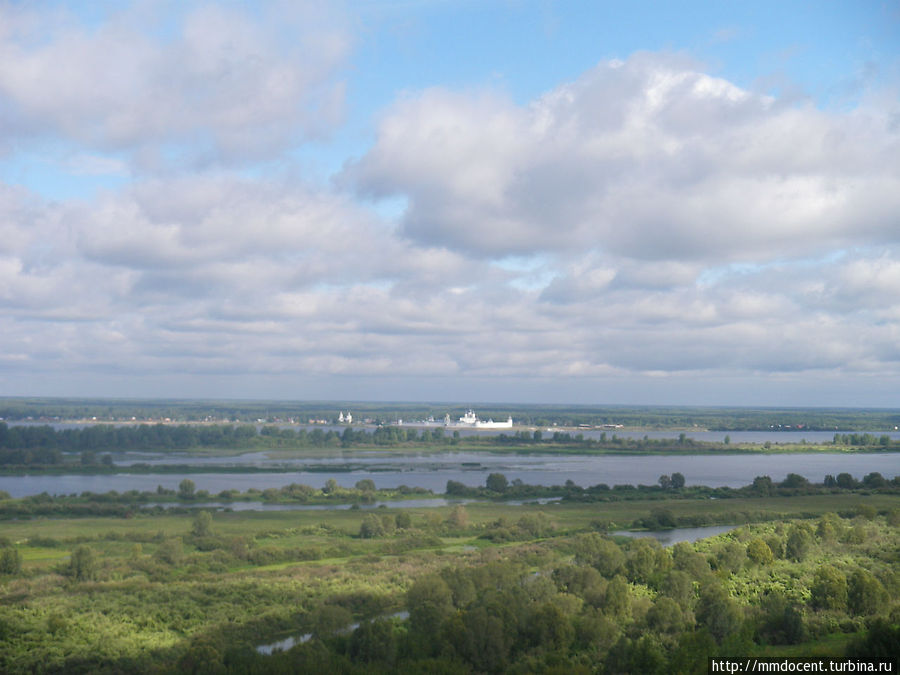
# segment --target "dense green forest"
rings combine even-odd
[[[5,520],[0,531],[0,669],[4,672],[200,672],[225,673],[332,672],[490,673],[494,672],[675,673],[706,672],[708,655],[896,655],[900,631],[900,497],[890,491],[856,489],[836,494],[788,494],[715,500],[700,497],[516,506],[499,503],[473,503],[442,508],[283,512],[188,512]],[[610,533],[620,527],[639,526],[662,515],[674,522],[750,522],[714,539],[664,548],[652,539],[622,539]],[[291,635],[310,636],[289,650],[267,655],[255,649]]]
[[[261,423],[291,422],[305,424],[314,419],[337,423],[339,411],[353,410],[356,421],[367,420],[374,424],[390,424],[398,420],[441,419],[448,413],[455,420],[470,404],[446,402],[422,403],[388,403],[329,401],[235,401],[19,398],[0,398],[0,420],[23,421],[95,420],[99,422],[148,421],[199,422],[203,421]],[[655,429],[765,430],[886,431],[900,426],[900,409],[813,408],[742,408],[730,407],[542,405],[473,403],[482,418],[504,419],[510,414],[516,423],[525,426],[621,425],[632,428]]]

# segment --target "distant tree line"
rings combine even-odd
[[[835,445],[864,446],[877,446],[887,447],[891,445],[890,435],[884,434],[877,437],[869,433],[853,433],[851,434],[835,434],[833,441]]]
[[[569,480],[563,485],[550,486],[528,485],[517,479],[509,481],[503,473],[489,473],[483,487],[471,487],[454,480],[448,480],[445,488],[446,496],[489,499],[531,499],[560,496],[564,501],[585,502],[681,498],[688,499],[723,499],[745,497],[795,496],[838,493],[845,490],[900,492],[900,475],[889,479],[878,472],[871,472],[858,481],[850,473],[841,473],[836,477],[828,474],[821,483],[815,483],[796,473],[789,473],[784,480],[777,482],[766,475],[756,477],[751,484],[738,488],[695,485],[687,486],[685,476],[677,471],[671,475],[661,475],[656,485],[617,484],[612,486],[602,483],[584,488]]]
[[[459,431],[440,426],[420,429],[395,425],[377,427],[373,430],[349,427],[340,431],[332,429],[279,427],[275,425],[225,424],[142,424],[120,425],[101,424],[74,428],[56,429],[49,425],[10,425],[0,421],[0,466],[56,466],[66,463],[65,453],[82,453],[80,464],[90,466],[97,463],[96,453],[128,451],[180,451],[198,448],[279,448],[376,446],[397,447],[408,445],[456,445],[462,442],[467,444],[522,449],[552,445],[587,451],[701,452],[731,446],[727,436],[724,444],[703,442],[690,438],[683,432],[673,439],[625,438],[603,432],[596,438],[585,438],[582,433],[529,431],[520,430],[510,434],[461,438]],[[835,434],[834,444],[895,450],[898,444],[885,435],[859,434]]]
[[[169,419],[175,422],[217,421],[279,423],[291,420],[302,422],[312,419],[335,420],[338,410],[352,409],[356,419],[369,419],[378,424],[389,425],[399,420],[442,418],[447,412],[452,417],[462,413],[463,407],[445,404],[296,401],[132,400],[16,398],[0,398],[0,419],[37,421],[94,420],[103,423],[136,419],[145,421]],[[882,431],[900,426],[900,414],[897,410],[871,409],[752,408],[665,406],[595,406],[505,405],[501,408],[477,408],[482,418],[504,419],[511,414],[518,424],[541,427],[566,427],[612,425],[652,429],[708,429],[716,431],[836,431]]]

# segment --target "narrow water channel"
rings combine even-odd
[[[312,633],[307,633],[299,635],[292,636],[267,644],[257,646],[256,651],[261,654],[270,655],[277,651],[286,651],[298,644],[304,643],[308,641],[312,638]],[[397,612],[383,615],[371,620],[397,618],[404,620],[410,615],[407,611]],[[350,633],[360,626],[360,622],[355,622],[336,632],[340,634]]]

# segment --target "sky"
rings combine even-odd
[[[900,3],[891,2],[586,2],[507,0],[348,0],[344,2],[0,2],[0,395],[611,404],[900,407]]]

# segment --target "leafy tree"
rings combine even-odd
[[[886,592],[880,581],[868,571],[863,569],[857,569],[851,574],[848,585],[847,597],[849,609],[856,615],[868,615],[876,613],[885,601],[887,596]]]
[[[894,622],[893,624],[884,618],[877,618],[873,622],[865,636],[853,642],[847,650],[846,656],[861,659],[880,659],[897,663],[898,645],[900,645],[900,624]]]
[[[21,570],[22,557],[18,550],[13,547],[6,547],[0,550],[0,574],[4,574],[13,575],[18,574]]]
[[[671,657],[669,665],[671,673],[682,673],[694,675],[706,675],[708,666],[708,656],[716,653],[716,642],[708,630],[701,629],[693,632],[685,632],[681,634],[678,644]]]
[[[575,558],[577,562],[590,565],[597,569],[603,576],[610,578],[622,570],[626,561],[626,556],[620,547],[614,542],[595,533],[588,533],[577,537],[574,542]]]
[[[165,540],[161,543],[154,554],[154,557],[158,560],[174,567],[180,565],[183,559],[183,545],[181,537],[174,537]]]
[[[772,479],[767,475],[765,476],[759,476],[755,477],[752,483],[752,489],[759,494],[763,495],[767,495],[771,493],[774,487]]]
[[[452,480],[448,480],[446,485],[445,492],[448,495],[464,495],[468,490],[464,483]]]
[[[456,652],[480,672],[504,672],[511,650],[512,639],[505,629],[504,620],[483,606],[476,606],[450,620],[447,629],[448,637]]]
[[[362,479],[356,482],[355,487],[357,490],[365,492],[375,492],[376,490],[375,482],[371,479]]]
[[[702,590],[696,613],[698,623],[706,628],[720,644],[729,635],[738,632],[742,625],[742,614],[740,609],[719,584],[711,584]]]
[[[863,523],[857,523],[845,533],[845,542],[852,544],[861,544],[865,542],[868,537],[868,530]]]
[[[701,580],[711,574],[711,570],[706,557],[694,550],[693,547],[685,542],[680,542],[671,547],[673,564],[676,569],[686,572],[693,580]]]
[[[639,583],[650,583],[655,574],[671,564],[668,555],[655,539],[640,539],[634,544],[626,563],[629,579]]]
[[[822,540],[831,542],[835,541],[843,528],[840,518],[835,513],[829,513],[822,516],[817,525],[816,532],[817,536]]]
[[[412,521],[411,517],[409,513],[405,511],[400,511],[396,516],[396,524],[397,528],[402,529],[409,529],[412,525]]]
[[[456,505],[448,515],[447,520],[447,524],[454,529],[465,529],[468,525],[468,513],[463,505]]]
[[[440,636],[442,623],[453,612],[452,594],[446,582],[438,576],[432,575],[416,580],[407,592],[407,606],[409,613],[409,628],[410,640],[420,656],[432,656],[439,652],[441,644]]]
[[[895,508],[890,510],[889,510],[886,516],[886,521],[888,525],[892,527],[896,527],[900,526],[900,508]]]
[[[788,473],[784,481],[779,485],[786,488],[804,488],[809,485],[809,481],[801,475],[794,473]]]
[[[756,538],[747,543],[747,557],[753,562],[760,565],[766,565],[771,564],[774,560],[774,555],[771,549],[765,541],[761,538]]]
[[[689,575],[684,571],[673,569],[668,572],[665,577],[662,584],[662,594],[666,597],[672,598],[684,609],[690,609],[693,603],[694,597],[694,586],[693,581]]]
[[[81,581],[91,580],[95,577],[97,563],[94,551],[86,545],[79,545],[72,553],[68,567],[68,574],[76,580]]]
[[[671,487],[674,489],[682,489],[685,485],[685,478],[683,474],[679,472],[676,472],[671,475]]]
[[[798,525],[793,525],[790,530],[787,537],[785,547],[785,554],[787,558],[798,562],[803,560],[806,557],[813,539],[806,528]]]
[[[476,599],[477,595],[476,589],[471,575],[468,570],[456,567],[446,567],[441,572],[441,577],[451,590],[453,604],[457,608],[463,608],[468,606]]]
[[[202,509],[195,517],[192,526],[191,534],[198,538],[210,536],[211,532],[212,514],[208,511]]]
[[[648,611],[647,616],[647,624],[653,630],[660,633],[676,634],[682,631],[685,625],[685,618],[681,607],[674,599],[664,596],[660,596]]]
[[[877,514],[877,509],[873,506],[869,504],[858,504],[855,510],[857,514],[861,516],[867,520],[874,520]]]
[[[605,604],[603,608],[605,613],[610,616],[619,618],[621,620],[627,620],[631,615],[631,608],[632,602],[630,588],[625,578],[620,575],[616,575],[608,585],[606,591]]]
[[[543,604],[533,611],[527,621],[526,630],[531,645],[553,650],[564,650],[568,648],[574,638],[574,630],[571,623],[557,606],[549,602]]]
[[[850,473],[842,472],[837,475],[836,479],[836,483],[839,488],[846,489],[852,489],[857,487],[857,483]]]
[[[811,594],[811,603],[813,607],[821,609],[831,609],[838,610],[846,608],[848,596],[848,584],[845,575],[831,565],[823,565],[816,570],[810,590]]]
[[[319,607],[314,613],[312,619],[312,626],[311,633],[319,639],[323,639],[332,635],[337,632],[350,626],[353,621],[353,616],[351,612],[344,607],[330,604],[326,604]]]
[[[391,534],[396,531],[397,527],[395,515],[391,514],[382,514],[380,518],[384,531],[386,535]]]
[[[377,538],[385,535],[385,528],[381,519],[375,514],[370,513],[365,516],[361,524],[359,534],[360,538]]]
[[[863,485],[870,488],[879,488],[887,486],[888,484],[887,480],[878,472],[873,472],[866,475],[863,479]]]
[[[646,524],[651,529],[671,529],[677,527],[677,521],[671,509],[660,507],[655,507],[651,509],[651,514]]]
[[[397,640],[392,622],[385,619],[379,619],[372,621],[362,622],[351,635],[349,646],[349,652],[354,661],[366,663],[378,663],[390,666],[394,664],[397,656]]]
[[[185,478],[179,483],[178,496],[182,499],[192,499],[195,495],[195,484],[192,480]]]
[[[643,635],[635,641],[623,636],[610,651],[605,664],[605,672],[618,673],[640,673],[644,675],[669,674],[669,670],[664,650],[657,637],[653,635]]]
[[[540,512],[536,514],[526,514],[519,519],[516,524],[517,528],[532,537],[539,538],[547,536],[553,532],[555,526],[545,514]]]
[[[497,493],[504,493],[508,487],[508,479],[501,473],[490,473],[486,480],[486,485],[487,489]]]
[[[199,637],[192,641],[187,651],[178,662],[178,668],[179,672],[195,675],[204,675],[222,672],[223,656],[214,643],[209,638]]]
[[[762,644],[798,644],[806,640],[806,629],[801,612],[795,607],[783,593],[774,591],[767,594],[761,601],[762,614],[757,630],[757,639]]]
[[[763,537],[772,552],[773,555],[776,559],[785,557],[785,547],[783,538],[779,535],[774,533]]]
[[[721,547],[717,552],[716,558],[717,568],[732,573],[737,573],[742,569],[747,560],[747,550],[744,545],[736,541],[732,541]]]

